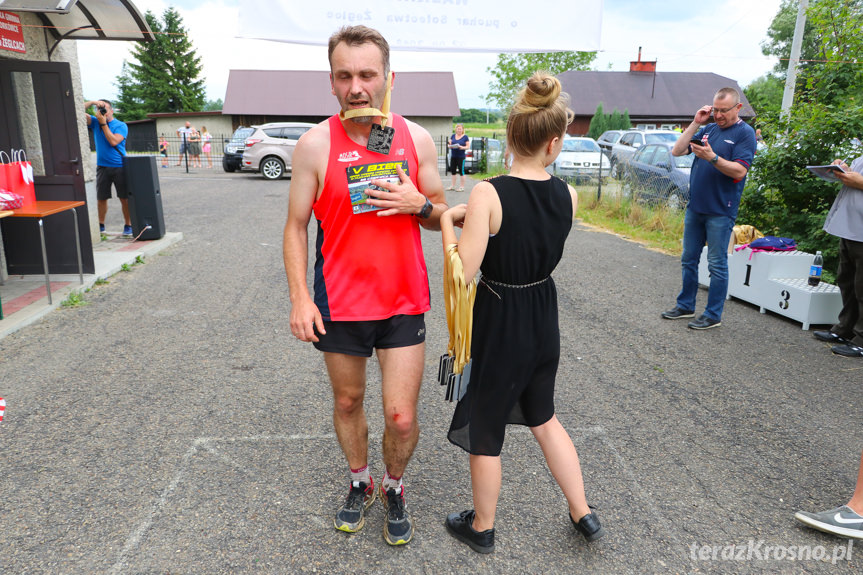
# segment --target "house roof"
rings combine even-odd
[[[602,102],[604,113],[610,113],[616,108],[621,112],[628,110],[630,117],[691,117],[700,107],[712,103],[714,93],[723,87],[733,87],[739,92],[743,106],[739,115],[744,118],[756,116],[753,109],[735,80],[712,73],[684,72],[658,72],[654,73],[636,72],[588,71],[569,71],[557,75],[564,90],[569,93],[572,100],[570,106],[577,116],[593,116],[598,104]]]
[[[230,70],[222,113],[226,114],[245,115],[322,116],[328,116],[338,111],[338,103],[332,94],[328,71],[242,70]],[[403,116],[437,116],[452,117],[460,114],[453,76],[452,72],[396,72],[391,101],[391,109]]]

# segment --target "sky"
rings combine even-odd
[[[659,72],[710,72],[736,80],[741,87],[771,70],[778,60],[762,55],[760,45],[766,38],[766,31],[781,4],[781,0],[727,0],[719,3],[688,0],[604,0],[600,49],[592,67],[597,70],[628,71],[630,61],[637,60],[640,46],[643,60],[656,61]],[[170,5],[179,11],[197,54],[202,58],[207,100],[224,99],[230,69],[328,70],[326,46],[311,46],[238,38],[238,13],[240,0],[174,0],[132,0],[140,12],[152,11],[159,19]],[[484,109],[489,105],[485,99],[492,77],[486,70],[497,63],[497,54],[477,53],[440,53],[392,51],[391,66],[394,71],[453,71],[460,108]],[[113,98],[117,96],[116,79],[121,73],[123,61],[131,58],[132,42],[78,41],[78,48],[84,95],[84,99]],[[500,8],[524,9],[523,3],[501,0]],[[577,15],[572,15],[574,34],[578,27]]]

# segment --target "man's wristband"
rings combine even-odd
[[[428,219],[433,211],[433,205],[427,196],[425,199],[425,203],[419,212],[415,214],[418,217],[424,219]]]
[[[719,157],[717,153],[710,161],[714,165],[718,163]]]

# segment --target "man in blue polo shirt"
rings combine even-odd
[[[697,111],[693,122],[684,130],[672,149],[673,156],[682,156],[693,152],[696,157],[691,170],[690,183],[690,200],[685,214],[682,261],[682,288],[674,308],[662,313],[664,319],[690,318],[694,316],[698,282],[698,265],[705,242],[708,247],[708,266],[710,281],[707,304],[704,313],[687,324],[690,329],[703,330],[719,326],[728,288],[728,270],[727,251],[747,173],[751,165],[756,147],[755,131],[738,117],[741,105],[739,93],[733,88],[721,88],[715,95],[712,106],[706,105]],[[714,123],[706,124],[712,114]]]
[[[127,198],[128,194],[124,171],[125,142],[128,135],[128,128],[126,124],[114,118],[114,112],[110,101],[106,100],[84,102],[85,113],[92,105],[96,115],[86,114],[88,129],[93,130],[97,159],[97,202],[100,233],[105,231],[105,218],[108,207],[108,199],[112,197],[111,187],[113,183],[120,203],[125,222],[123,237],[133,237]]]

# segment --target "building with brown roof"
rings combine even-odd
[[[569,93],[572,100],[570,106],[575,113],[575,119],[567,131],[572,135],[587,135],[590,121],[601,102],[605,113],[611,113],[615,108],[622,112],[627,109],[634,129],[670,129],[677,125],[685,128],[692,120],[696,111],[702,106],[711,104],[716,91],[724,87],[734,87],[740,94],[743,105],[739,116],[745,121],[750,121],[756,114],[735,80],[709,72],[657,72],[655,62],[643,62],[639,53],[639,60],[631,62],[630,72],[596,71],[569,71],[557,75],[565,91]]]
[[[259,124],[276,121],[320,122],[338,111],[338,102],[332,94],[328,71],[248,70],[230,70],[222,114],[232,116],[233,126]],[[400,72],[396,71],[392,93],[391,110],[425,127],[436,141],[452,133],[452,119],[460,114],[454,80],[452,72]]]

